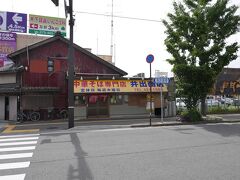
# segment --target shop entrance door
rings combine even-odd
[[[5,98],[5,120],[9,120],[9,98],[7,95]]]
[[[109,108],[108,99],[108,95],[90,95],[88,96],[87,113],[87,118],[91,118],[104,117],[109,117]]]

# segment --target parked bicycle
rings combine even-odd
[[[17,120],[21,123],[24,121],[30,120],[32,121],[36,121],[40,120],[40,113],[36,111],[22,111],[18,113],[17,116]]]
[[[62,109],[60,112],[60,117],[64,119],[68,118],[68,111],[66,109]]]
[[[61,109],[55,108],[51,110],[50,113],[50,118],[53,119],[64,119],[68,118],[68,111],[65,109]]]

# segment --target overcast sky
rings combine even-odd
[[[152,74],[157,70],[164,72],[169,72],[169,76],[172,76],[171,69],[172,68],[165,60],[170,57],[164,45],[164,40],[166,36],[164,33],[165,29],[160,20],[167,18],[167,13],[172,11],[172,0],[113,0],[113,10],[114,16],[121,16],[119,17],[114,17],[113,22],[114,26],[113,31],[114,36],[113,37],[116,66],[127,72],[131,76],[143,72],[145,73],[147,78],[149,75],[149,65],[146,61],[146,56],[149,54],[153,54],[155,58],[154,62],[152,64]],[[74,35],[74,42],[84,48],[91,48],[94,54],[105,55],[110,55],[111,35],[111,16],[98,15],[94,15],[90,13],[111,15],[112,7],[112,0],[73,0],[75,18]],[[64,11],[63,0],[59,0],[61,6],[57,7],[49,0],[0,0],[0,11],[7,11],[57,17],[65,17]],[[239,57],[238,60],[230,64],[229,67],[240,67]],[[240,33],[239,33],[233,37],[232,40],[240,42]],[[240,7],[240,0],[232,0],[232,2]],[[124,16],[130,18],[119,18]]]

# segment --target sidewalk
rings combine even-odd
[[[0,120],[0,130],[3,128],[5,128],[3,127],[7,125],[9,121],[4,120]]]
[[[162,122],[152,124],[152,126],[168,126],[185,125],[203,124],[216,123],[235,123],[240,122],[240,118],[238,119],[228,119],[221,117],[224,115],[220,114],[215,114],[213,115],[208,115],[204,117],[203,116],[203,121],[191,122],[183,122],[178,120],[178,117],[176,117],[164,118],[164,121]],[[135,124],[130,127],[146,127],[150,125],[142,124]],[[240,117],[240,114],[236,114],[236,115]],[[229,116],[231,116],[230,114]],[[233,114],[232,115],[233,117]]]
[[[177,116],[173,117],[167,117],[163,118],[163,122],[161,122],[161,118],[159,117],[151,117],[152,121],[152,126],[165,126],[186,125],[197,124],[218,123],[231,123],[240,122],[240,114],[236,114],[235,116],[239,116],[239,117],[227,119],[222,117],[224,115],[220,114],[216,114],[212,115],[208,115],[205,117],[203,117],[204,121],[194,122],[185,122],[179,121]],[[143,115],[139,115],[141,116],[118,116],[110,118],[103,118],[83,119],[76,119],[73,121],[78,122],[89,122],[89,123],[93,122],[97,122],[101,123],[101,121],[110,122],[119,122],[122,120],[129,120],[136,121],[131,123],[129,126],[132,127],[146,127],[150,125],[150,120],[149,116]],[[43,120],[32,122],[34,121],[26,121],[22,124],[27,124],[56,123],[67,123],[69,119],[58,119],[54,120]],[[9,124],[18,124],[16,121],[12,121],[0,120],[0,129]],[[144,120],[144,123],[143,123],[139,121]],[[234,116],[233,113],[232,115],[228,115],[230,116]]]

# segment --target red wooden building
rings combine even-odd
[[[21,67],[25,68],[17,74],[17,82],[20,86],[19,91],[14,95],[18,96],[18,105],[17,109],[30,110],[37,110],[41,111],[41,116],[45,119],[48,111],[54,108],[57,109],[62,109],[67,108],[67,62],[66,58],[68,54],[69,40],[66,39],[58,35],[53,37],[11,53],[8,57],[14,61],[17,67]],[[100,76],[103,78],[121,77],[128,74],[127,73],[86,50],[75,44],[74,45],[74,54],[75,58],[74,67],[76,76],[80,78],[95,78]],[[48,59],[50,56],[53,60],[53,71],[49,73]]]

